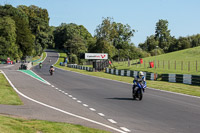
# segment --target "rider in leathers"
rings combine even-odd
[[[137,87],[136,83],[137,81],[141,83],[141,85],[145,91],[146,85],[146,81],[144,75],[144,74],[141,70],[135,78],[134,77],[133,84],[134,82],[133,86],[133,90],[134,92],[136,85]]]

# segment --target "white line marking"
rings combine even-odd
[[[117,123],[117,122],[111,119],[108,119],[108,121],[110,121],[112,123]]]
[[[78,101],[76,102],[81,103],[83,102],[78,100]]]
[[[68,93],[64,93],[67,95],[68,95]]]
[[[124,127],[120,127],[121,129],[127,132],[131,132],[132,131]]]
[[[200,97],[196,96],[192,96],[192,95],[185,94],[174,92],[163,90],[152,88],[147,88],[149,89],[158,91],[165,92],[173,94],[175,94],[183,96],[191,97],[200,99]]]
[[[70,97],[72,97],[72,95],[67,95]]]
[[[37,103],[41,105],[52,109],[63,113],[68,115],[73,116],[80,119],[91,122],[92,123],[94,123],[108,128],[121,133],[127,133],[121,130],[110,126],[96,121],[89,119],[85,117],[84,117],[74,114],[71,113],[60,109],[49,105],[38,101],[31,98],[25,95],[19,91],[17,89],[8,78],[4,72],[3,71],[4,76],[5,76],[9,83],[12,87],[18,94],[31,101]]]
[[[58,88],[54,88],[57,90],[58,90]]]
[[[83,106],[88,107],[88,105],[87,104],[83,104]]]
[[[60,92],[64,93],[66,92],[62,91]]]
[[[88,108],[92,111],[97,111],[93,108]]]
[[[106,116],[102,113],[97,113],[101,116]]]
[[[63,90],[57,90],[61,92]]]
[[[73,98],[71,99],[76,100],[78,98]]]
[[[54,87],[53,84],[52,87]]]

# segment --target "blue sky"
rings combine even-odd
[[[171,35],[176,37],[185,36],[192,35],[200,33],[200,15],[199,17],[200,9],[200,0],[0,0],[0,5],[9,4],[15,7],[19,5],[28,5],[26,6],[35,5],[48,10],[50,19],[50,25],[54,26],[58,26],[62,23],[75,23],[79,25],[83,25],[93,36],[95,28],[102,22],[102,18],[111,17],[117,22],[130,25],[132,29],[135,29],[136,31],[133,38],[132,37],[132,41],[136,46],[140,43],[143,43],[146,39],[146,37],[155,34],[155,27],[157,22],[161,19],[168,20],[169,24],[168,28],[171,30]]]

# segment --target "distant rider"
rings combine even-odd
[[[42,62],[40,62],[39,65],[40,68],[42,68]]]
[[[54,73],[54,68],[52,64],[50,67],[50,70],[48,71],[53,71]]]
[[[134,82],[133,87],[133,91],[136,89],[134,88],[138,85],[135,83],[139,82],[145,91],[146,85],[146,81],[144,75],[144,74],[141,70],[135,78],[134,77],[133,84]]]

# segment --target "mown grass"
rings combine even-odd
[[[22,105],[22,101],[20,99],[18,95],[13,89],[8,82],[2,73],[0,73],[0,104],[13,105]]]
[[[43,61],[47,55],[46,52],[43,52],[42,57],[41,59],[39,58],[41,57],[37,56],[32,59],[32,61],[39,59],[41,60],[39,60],[37,62],[33,62],[33,66],[37,65],[38,63]]]
[[[155,81],[147,80],[147,85],[149,88],[153,88],[163,90],[174,92],[186,94],[196,96],[200,96],[200,86],[196,86],[183,84],[179,83],[173,83],[161,81]],[[120,76],[104,73],[106,72],[90,72],[83,70],[61,66],[60,67],[59,62],[62,62],[64,57],[66,56],[66,54],[61,52],[60,54],[61,58],[60,57],[58,61],[55,65],[55,66],[65,70],[77,72],[84,74],[91,75],[91,76],[95,76],[110,79],[120,81],[132,84],[133,78],[133,77]],[[131,89],[131,84],[130,87]]]
[[[32,62],[33,61],[40,59],[40,56],[36,56],[32,58]]]
[[[185,74],[187,74],[200,75],[200,45],[199,47],[191,48],[174,52],[169,53],[156,56],[149,57],[147,58],[143,58],[143,64],[137,64],[138,61],[139,63],[139,59],[135,60],[131,60],[131,63],[129,63],[133,65],[128,66],[128,62],[127,61],[121,62],[114,62],[113,65],[116,69],[122,70],[123,69],[130,70],[134,70],[139,71],[139,70],[148,72],[152,72],[160,74],[165,73]],[[149,62],[153,62],[152,61],[154,62],[154,66],[156,65],[156,67],[152,68],[150,68]],[[156,59],[156,63],[155,62]]]
[[[104,131],[86,127],[84,127],[80,125],[75,125],[64,123],[53,122],[38,120],[28,120],[19,118],[4,116],[0,116],[0,132],[3,133],[109,133],[106,131]]]

